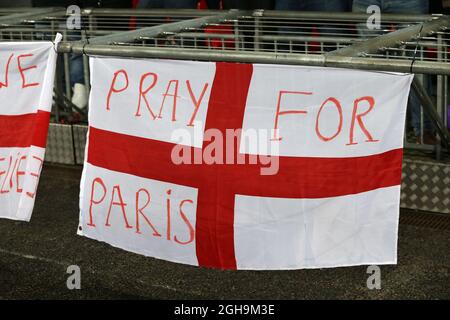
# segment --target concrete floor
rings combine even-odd
[[[78,220],[78,196],[81,171],[80,167],[63,167],[47,165],[43,171],[34,213],[30,223],[0,220],[0,299],[207,299],[450,299],[450,230],[441,230],[402,224],[399,230],[399,261],[397,266],[381,266],[382,290],[369,290],[366,286],[367,275],[365,266],[317,270],[279,271],[226,271],[210,270],[177,264],[137,255],[76,235]],[[70,290],[66,289],[67,269],[68,265],[78,265],[81,269],[81,290]]]

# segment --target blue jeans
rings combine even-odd
[[[380,7],[381,13],[410,14],[427,14],[429,11],[429,0],[353,0],[353,12],[366,13],[367,9],[370,5],[376,5]],[[411,91],[408,103],[409,107],[410,123],[414,130],[415,135],[418,136],[421,134],[421,125],[420,127],[421,119],[421,104],[415,92]],[[358,25],[358,31],[361,36],[364,37],[374,36],[380,33],[376,30],[369,30],[366,24],[364,23]],[[430,119],[424,114],[423,121],[423,130],[431,133],[433,130]],[[424,81],[425,89],[429,90],[431,88],[429,76],[425,76]],[[383,21],[383,17],[381,14],[381,22]]]
[[[69,72],[70,74],[70,84],[72,87],[77,83],[84,84],[85,82],[84,76],[83,59],[82,55],[70,54]],[[43,22],[35,24],[35,39],[40,40],[53,41],[53,35],[49,30],[51,27],[50,23]],[[63,41],[76,41],[81,40],[81,32],[78,30],[67,30],[65,35],[66,37]],[[66,27],[64,23],[62,23],[58,26],[61,30],[65,30]],[[41,31],[38,29],[47,30],[45,31]]]
[[[81,84],[85,84],[84,73],[84,69],[83,56],[81,55],[77,55],[71,54],[70,57],[70,80],[71,86],[73,86],[77,83]]]
[[[386,13],[407,14],[409,13],[414,14],[427,14],[429,10],[429,0],[353,0],[353,12],[366,12],[367,8],[371,5],[376,5],[380,7],[382,13]]]
[[[70,83],[72,87],[77,83],[81,84],[85,84],[84,73],[84,63],[82,55],[70,54],[70,65],[69,63],[70,68],[69,73],[70,71]],[[74,30],[72,31],[67,31],[67,36],[66,41],[76,41],[81,40],[81,31]]]
[[[353,4],[352,11],[359,13],[367,13],[368,6],[375,5],[380,8],[381,13],[409,14],[427,14],[429,11],[429,0],[353,0]],[[375,36],[380,33],[376,30],[368,30],[366,23],[360,23],[357,27],[360,35],[364,37]],[[383,22],[383,18],[381,14],[381,22]]]

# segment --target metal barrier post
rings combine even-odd
[[[70,55],[69,53],[65,53],[63,54],[64,66],[65,86],[66,86],[65,90],[67,98],[70,100],[72,96],[72,92],[70,78]],[[67,39],[67,32],[65,29],[64,34],[64,38],[62,39]]]
[[[443,116],[444,114],[444,107],[443,92],[444,88],[443,83],[443,76],[438,74],[437,79],[437,86],[436,101],[436,105],[437,113],[442,120],[444,120]],[[437,59],[438,61],[442,61],[442,55],[443,57],[442,50],[443,50],[442,35],[439,31],[437,34]],[[436,147],[436,157],[439,161],[441,158],[441,152],[442,152],[440,144],[439,143]],[[445,123],[443,121],[444,128],[443,128],[445,131]]]
[[[425,114],[429,117],[436,129],[440,137],[442,142],[444,143],[448,150],[450,150],[450,136],[446,128],[444,128],[443,123],[440,118],[438,113],[435,108],[431,99],[418,78],[414,77],[412,85],[413,88],[417,94],[420,101],[421,101]]]

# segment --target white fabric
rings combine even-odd
[[[283,269],[322,268],[368,264],[397,264],[397,234],[400,194],[400,185],[352,195],[317,199],[288,199],[244,196],[238,195],[235,199],[235,220],[234,224],[236,261],[239,269]]]
[[[8,70],[8,87],[0,88],[0,115],[20,115],[30,113],[34,113],[38,110],[51,111],[54,79],[57,54],[54,47],[60,40],[59,35],[54,44],[50,42],[0,42],[0,82],[5,82],[7,62],[11,54],[14,54],[11,60]],[[20,60],[23,69],[34,65],[38,67],[24,71],[26,78],[26,83],[32,83],[37,82],[41,85],[24,88],[22,88],[22,78],[19,71],[17,57],[26,54],[33,54],[33,57],[22,57]]]
[[[36,191],[39,181],[39,177],[34,176],[34,174],[40,175],[42,165],[45,153],[45,149],[38,147],[33,146],[26,148],[0,148],[0,159],[3,158],[4,160],[0,162],[0,172],[4,172],[0,177],[0,217],[15,220],[29,221],[32,213],[36,196]],[[20,161],[20,158],[26,156],[25,160]],[[20,188],[23,191],[19,192]]]
[[[412,75],[310,67],[254,65],[243,122],[243,130],[260,129],[268,131],[274,128],[279,91],[313,92],[308,96],[288,94],[283,101],[283,111],[305,109],[307,114],[283,114],[279,120],[279,132],[283,138],[280,147],[280,156],[324,158],[345,158],[363,156],[375,156],[385,152],[402,148],[406,106]],[[237,269],[289,269],[333,267],[366,264],[396,264],[397,236],[400,186],[392,186],[355,194],[315,199],[290,199],[235,195],[234,240]],[[193,133],[201,127],[201,137],[188,145],[200,147],[216,70],[214,63],[143,59],[122,59],[95,57],[91,60],[90,126],[104,130],[154,140],[169,142],[174,131],[182,129]],[[193,204],[185,208],[191,225],[195,227],[198,189],[135,176],[97,167],[86,162],[81,183],[80,206],[80,234],[141,254],[194,265],[198,264],[195,248],[195,240],[183,246],[164,238],[166,189],[171,188],[174,204],[171,215],[175,217],[172,235],[186,238],[188,229],[176,209],[182,199],[191,199]],[[166,106],[162,118],[151,119],[146,107],[142,105],[142,116],[136,117],[140,76],[147,72],[157,72],[158,83],[147,96],[154,112],[158,112],[164,92],[170,79],[179,79],[179,99],[176,122],[171,119],[171,102]],[[321,104],[331,96],[341,102],[343,119],[341,131],[336,138],[326,142],[317,138],[315,121]],[[154,237],[145,221],[141,219],[142,234],[136,234],[136,191],[143,187],[154,190],[148,212],[157,229],[161,228],[162,237]],[[354,121],[354,144],[349,145],[354,100],[371,95],[376,103],[373,110],[361,118],[363,125],[376,141],[369,142],[358,121]],[[194,91],[197,98],[206,82],[209,86],[197,115],[198,123],[193,127],[187,127],[193,109],[191,99],[184,84],[188,78],[195,84]],[[110,110],[105,106],[114,72],[120,69],[127,70],[129,81],[128,88],[121,93],[111,93]],[[120,206],[113,206],[110,226],[106,226],[107,213],[110,208],[114,184],[120,186],[126,207],[126,214],[131,228],[126,228]],[[320,129],[323,135],[330,136],[336,131],[336,109],[326,106],[320,118]],[[100,176],[107,187],[105,198],[98,204],[91,204],[92,180]],[[92,207],[96,227],[88,226],[89,211]],[[249,146],[241,145],[243,153],[255,153]],[[356,113],[364,113],[368,107],[362,103]],[[123,81],[117,88],[124,87]]]
[[[80,201],[81,208],[79,235],[106,242],[114,246],[145,255],[187,264],[198,265],[196,254],[195,239],[187,244],[181,244],[175,241],[175,236],[179,242],[188,242],[190,238],[188,223],[184,222],[180,214],[179,208],[181,201],[188,199],[193,201],[194,205],[187,203],[182,209],[191,226],[195,228],[195,218],[197,194],[197,189],[134,176],[104,169],[85,163]],[[109,222],[110,226],[106,226],[108,211],[111,203],[119,200],[117,188],[112,200],[114,186],[119,186],[123,202],[126,203],[126,214],[128,223],[132,228],[127,229],[121,208],[118,204],[112,206]],[[98,184],[93,185],[93,180],[100,177],[106,187],[106,195],[100,203],[92,205],[93,220],[95,227],[88,226],[90,217],[89,212],[91,201],[92,190],[94,190],[93,199],[99,201],[104,193],[102,187]],[[140,193],[139,203],[137,203],[136,194],[141,188],[148,191],[150,195],[150,203],[142,211],[152,224],[160,236],[155,236],[153,230],[140,213],[138,218],[135,209],[145,207],[147,198],[144,192]],[[168,237],[167,198],[168,200],[167,190],[171,190],[170,201],[170,234]],[[139,221],[139,233],[137,233],[137,217]]]
[[[251,129],[258,130],[264,129],[269,131],[274,128],[275,114],[280,91],[311,92],[313,95],[297,94],[282,94],[280,111],[304,110],[308,114],[287,114],[279,117],[279,133],[283,140],[279,145],[279,155],[284,156],[315,157],[352,157],[376,154],[403,147],[403,135],[406,111],[405,106],[413,76],[404,74],[371,72],[342,69],[294,66],[262,65],[256,64],[253,70],[253,75],[248,95],[243,130]],[[339,100],[342,108],[342,128],[340,133],[335,139],[325,142],[318,138],[315,127],[320,106],[329,96]],[[354,145],[348,145],[354,100],[366,96],[374,96],[376,106],[362,119],[366,128],[378,142],[364,143],[367,139],[356,120],[354,128]],[[325,136],[330,137],[338,131],[339,119],[338,113],[333,103],[328,103],[323,109],[319,117],[320,132]],[[248,146],[241,144],[241,153],[255,154]],[[367,110],[367,104],[361,102],[359,109],[361,113]],[[271,136],[267,135],[266,141],[261,143],[268,146]],[[268,148],[266,154],[271,154],[270,151],[277,150]]]
[[[201,148],[209,99],[215,72],[215,64],[207,62],[189,62],[183,61],[105,58],[91,57],[90,62],[92,85],[95,90],[91,90],[90,101],[90,106],[96,106],[90,110],[89,119],[90,125],[97,128],[135,136],[168,142],[172,142],[172,133],[179,128],[185,130],[190,134],[196,137],[195,141],[182,141],[181,144],[190,145]],[[174,93],[175,84],[169,85],[170,80],[178,80],[178,96],[176,110],[176,121],[172,121],[173,98],[168,96],[164,102],[161,118],[152,119],[144,100],[141,96],[140,116],[135,116],[138,108],[140,78],[147,73],[153,73],[157,75],[156,85],[145,95],[150,106],[156,116],[158,116],[160,108],[163,103],[164,93]],[[128,86],[124,91],[111,94],[109,110],[106,109],[107,96],[111,86],[114,75],[119,70],[126,70],[128,77]],[[187,126],[195,109],[186,83],[189,79],[192,92],[198,101],[206,83],[207,88],[195,118],[197,122],[191,127]],[[116,83],[116,88],[121,89],[126,86],[126,79],[122,73],[117,76]],[[148,76],[143,83],[143,90],[152,85],[153,76]]]
[[[0,115],[9,116],[20,116],[28,114],[35,114],[39,111],[50,112],[52,104],[53,88],[57,53],[55,47],[62,38],[59,33],[54,42],[12,42],[0,43],[0,81],[4,84],[9,83],[0,89]],[[28,147],[0,147],[0,171],[4,172],[0,177],[0,184],[6,192],[0,193],[0,217],[8,219],[30,221],[36,196],[36,192],[45,152],[44,148],[32,145]],[[33,83],[39,83],[39,85],[22,87]],[[26,157],[21,162],[20,157]],[[11,56],[10,64],[7,63]],[[30,137],[35,133],[30,132]]]

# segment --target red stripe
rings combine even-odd
[[[226,180],[231,179],[228,175],[230,171],[239,176],[239,171],[245,167],[229,166],[229,170],[223,170],[228,166],[216,165],[211,167],[207,173],[205,184],[199,190],[197,202],[196,235],[197,257],[200,265],[226,269],[236,269],[236,263],[234,247],[234,198],[236,193],[231,184]],[[224,138],[226,129],[236,129],[242,127],[246,102],[253,71],[253,65],[249,64],[227,63],[216,63],[216,71],[209,102],[205,130],[213,128],[221,131]],[[240,149],[235,148],[234,154]],[[206,146],[204,142],[203,149]]]
[[[292,198],[324,198],[355,194],[385,187],[399,185],[401,181],[402,149],[396,149],[380,154],[362,157],[340,158],[280,157],[280,168],[278,174],[264,176],[260,175],[260,166],[247,164],[237,165],[208,165],[204,164],[180,165],[172,164],[171,155],[174,144],[121,134],[90,127],[88,162],[96,166],[119,172],[131,174],[145,178],[154,179],[197,188],[208,186],[213,188],[216,184],[220,185],[221,191],[225,188],[235,190],[237,194],[258,196]]]
[[[236,269],[234,249],[234,199],[236,194],[256,196],[292,198],[322,198],[354,194],[384,187],[399,185],[401,181],[402,149],[393,150],[381,154],[363,157],[345,158],[314,158],[280,157],[278,175],[264,176],[260,174],[261,165],[240,165],[176,165],[172,163],[171,154],[174,144],[111,132],[90,127],[88,161],[93,165],[124,173],[198,188],[196,234],[197,256],[200,265],[225,269]],[[209,103],[206,127],[218,129],[224,132],[228,128],[241,128],[243,120],[247,92],[252,73],[252,66],[247,64],[217,63],[216,73]],[[192,152],[200,149],[191,148]]]
[[[0,115],[0,147],[28,147],[32,145],[45,148],[50,118],[50,113],[45,111],[38,110],[38,113],[18,115]]]

